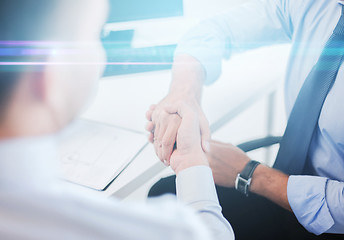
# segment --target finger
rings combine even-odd
[[[154,111],[156,109],[157,105],[158,104],[152,104],[149,109],[152,111]]]
[[[152,121],[155,125],[158,121],[159,123],[159,120],[161,112],[159,109],[157,109],[153,111],[149,110],[148,111],[146,114],[149,115],[145,117],[149,117],[152,119],[148,121]]]
[[[209,126],[209,123],[205,116],[204,116],[202,112],[202,115],[200,119],[200,125],[201,135],[202,147],[204,152],[210,152],[210,143],[209,143],[211,138],[211,134]]]
[[[147,121],[145,128],[148,132],[152,133],[154,129],[155,125],[154,126],[153,122],[149,121],[148,123]]]
[[[154,141],[153,138],[154,140],[154,134],[152,133],[150,133],[148,137],[148,141],[151,143],[155,142]]]
[[[161,156],[159,156],[160,150],[159,152],[160,144],[159,142],[158,142],[156,138],[154,138],[153,141],[154,149],[156,154],[159,159],[159,160],[163,161],[161,158]]]
[[[159,132],[155,132],[155,136],[157,137],[158,145],[158,151],[157,155],[159,156],[160,160],[166,160],[163,156],[163,139],[166,131],[169,125],[172,124],[171,121],[170,114],[164,113],[159,116],[161,116],[159,120]]]
[[[160,144],[158,140],[157,135],[159,134],[160,128],[160,124],[158,121],[155,126],[154,137],[153,141],[154,147],[156,154],[159,158],[161,161],[160,155],[159,157],[159,152]]]
[[[157,155],[159,159],[163,162],[164,162],[164,159],[162,157],[162,149],[161,151],[162,147],[162,143],[158,141],[157,142]]]
[[[161,140],[161,136],[163,136],[163,132],[165,131],[165,127],[163,126],[167,125],[161,120],[163,120],[162,118],[164,114],[162,111],[158,111],[158,110],[153,112],[152,119],[153,124],[155,124],[154,135],[153,144],[154,142],[154,147],[156,154],[160,160],[164,160],[161,155],[162,155],[161,149],[162,147]],[[162,133],[160,132],[163,131]]]
[[[149,109],[146,113],[146,118],[148,121],[152,121],[152,116],[154,111],[150,110]]]
[[[154,104],[150,106],[148,111],[146,113],[146,118],[148,121],[152,121],[152,115],[155,110],[157,106],[157,105]]]
[[[180,125],[181,120],[179,116],[175,114],[174,116],[171,116],[172,120],[171,124],[169,124],[164,135],[162,139],[162,158],[167,161],[168,165],[170,162],[170,158],[173,151],[174,146],[176,141],[177,135],[178,130]]]

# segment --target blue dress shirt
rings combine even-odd
[[[342,8],[337,0],[252,0],[223,14],[214,17],[201,23],[184,36],[177,49],[175,54],[189,54],[199,60],[203,65],[207,75],[206,84],[211,83],[217,79],[221,72],[221,62],[223,58],[228,58],[232,54],[241,51],[268,45],[282,43],[291,43],[292,47],[285,78],[285,101],[287,114],[289,115],[298,94],[307,76],[318,59],[325,45],[340,17]],[[306,169],[310,176],[290,176],[287,189],[289,202],[298,220],[307,230],[316,234],[326,233],[344,233],[344,93],[344,69],[342,64],[339,71],[337,79],[326,99],[318,122],[318,126],[310,148],[309,159]]]

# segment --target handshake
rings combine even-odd
[[[181,100],[170,94],[163,99],[159,104],[151,106],[147,112],[146,117],[148,121],[146,129],[149,133],[149,141],[154,145],[155,151],[160,160],[167,166],[170,166],[176,174],[185,169],[195,166],[203,165],[211,167],[215,182],[219,185],[230,187],[234,186],[236,176],[244,167],[249,160],[248,156],[238,148],[230,144],[221,143],[211,140],[209,125],[207,120],[197,100],[190,97],[185,98]]]

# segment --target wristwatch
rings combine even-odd
[[[237,175],[235,183],[235,189],[247,196],[249,195],[249,188],[250,186],[253,173],[256,168],[260,163],[260,162],[252,160],[248,162],[242,172]]]

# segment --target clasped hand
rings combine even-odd
[[[180,101],[172,105],[165,103],[170,101],[167,96],[159,105],[152,105],[146,114],[148,122],[145,130],[149,131],[149,141],[153,143],[158,157],[167,165],[171,165],[172,169],[177,173],[186,168],[199,165],[203,165],[210,166],[212,170],[215,182],[220,185],[233,188],[236,176],[244,167],[250,159],[245,153],[238,148],[232,145],[209,140],[210,138],[210,133],[207,120],[205,118],[203,113],[197,103],[191,101],[188,103]]]
[[[208,128],[208,124],[204,116],[200,118],[200,114],[195,106],[195,103],[177,102],[172,105],[164,103],[164,99],[159,105],[152,105],[146,115],[148,122],[146,129],[150,132],[149,141],[153,143],[157,155],[166,165],[170,165],[176,173],[186,168],[198,165],[204,165],[208,166],[208,162],[203,150],[203,149],[208,147],[208,139],[210,135]],[[199,130],[205,125],[206,130]],[[203,137],[203,145],[201,139],[201,133]]]

